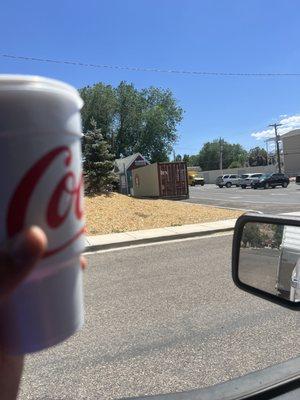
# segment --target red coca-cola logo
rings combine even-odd
[[[39,182],[47,170],[57,158],[60,154],[65,154],[63,161],[65,166],[64,170],[64,174],[58,182],[49,198],[46,210],[45,217],[47,225],[52,229],[58,229],[65,221],[71,212],[75,215],[72,216],[78,220],[83,220],[83,212],[81,204],[81,192],[83,185],[82,174],[77,182],[74,172],[70,168],[73,158],[72,152],[70,148],[66,146],[61,146],[52,150],[37,161],[24,175],[15,190],[9,204],[6,223],[8,237],[13,237],[24,229],[29,203]],[[79,237],[85,231],[83,226],[77,232],[57,247],[49,250],[45,253],[44,257],[48,257],[63,250]],[[62,213],[60,210],[60,206],[63,196],[67,204]]]

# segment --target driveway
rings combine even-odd
[[[286,189],[280,187],[273,189],[259,189],[255,190],[250,188],[244,189],[234,187],[228,188],[220,188],[213,184],[208,184],[203,186],[190,187],[190,197],[187,201],[188,202],[232,208],[237,208],[249,210],[261,211],[265,213],[271,213],[278,214],[297,211],[300,211],[300,185],[296,185],[295,183],[291,183]]]

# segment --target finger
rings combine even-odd
[[[24,363],[24,355],[19,356],[15,356],[9,355],[4,352],[0,352],[0,381],[1,399],[15,399],[19,396],[17,396],[23,369]]]
[[[87,267],[87,259],[83,256],[80,257],[80,262],[82,270],[85,270]]]
[[[12,292],[18,284],[20,284],[31,271],[38,260],[42,257],[47,245],[47,239],[44,233],[40,228],[33,226],[23,232],[9,243],[6,250],[0,252],[0,299],[1,299]]]

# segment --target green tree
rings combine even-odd
[[[260,166],[267,165],[268,159],[268,158],[266,150],[257,146],[257,147],[250,149],[248,156],[249,164],[251,166]]]
[[[205,143],[199,153],[199,164],[203,170],[215,170],[219,169],[220,163],[220,141],[217,139],[213,141]],[[238,163],[238,165],[243,166],[247,158],[247,153],[245,149],[241,145],[237,144],[231,144],[223,140],[222,143],[223,150],[222,151],[222,164],[224,169],[229,167],[233,162]]]
[[[223,141],[223,168],[230,168],[231,163],[234,163],[240,167],[244,165],[247,159],[247,151],[239,144],[231,144],[225,141]],[[234,168],[236,167],[231,167]]]
[[[260,224],[256,223],[248,222],[244,227],[242,238],[242,243],[244,247],[257,247],[259,248],[264,246],[264,243],[267,238],[260,228]]]
[[[110,86],[99,83],[93,86],[83,88],[80,92],[85,104],[82,111],[83,127],[84,132],[91,128],[91,119],[94,118],[104,138],[111,143],[113,150],[118,158],[121,154],[125,156],[129,155],[135,152],[140,152],[152,162],[161,161],[167,161],[178,136],[177,133],[177,125],[181,122],[183,115],[183,110],[178,105],[171,91],[153,87],[146,89],[138,90],[131,84],[122,81],[119,86],[115,89]]]
[[[144,109],[143,114],[143,127],[137,140],[136,149],[152,162],[166,161],[178,137],[176,128],[183,118],[183,109],[177,105],[177,101],[175,100],[171,91],[167,89],[166,90],[153,87],[148,88],[150,89],[143,89],[141,93],[143,100]]]
[[[127,84],[123,80],[115,90],[117,104],[117,108],[115,116],[115,150],[117,158],[119,158],[121,153],[123,156],[127,156],[137,151],[138,140],[143,129],[143,113],[145,106],[145,102],[140,92],[134,88],[133,84]]]
[[[242,167],[242,164],[238,161],[233,161],[229,166],[228,168],[238,168]]]
[[[272,224],[271,226],[274,232],[273,241],[273,243],[275,247],[279,248],[282,242],[283,237],[284,225],[282,225]]]
[[[184,153],[182,160],[188,164],[186,165],[189,165],[190,157],[189,155],[185,154]]]
[[[83,168],[86,192],[89,194],[97,194],[109,189],[109,185],[115,181],[115,176],[113,173],[113,161],[114,157],[110,152],[110,147],[106,141],[104,140],[100,130],[97,126],[94,119],[90,123],[91,129],[86,132],[83,139]]]
[[[189,156],[188,162],[188,166],[200,166],[199,160],[199,156],[197,155],[193,155]]]
[[[216,141],[205,143],[199,153],[198,160],[200,166],[201,166],[202,170],[214,170],[219,169],[220,155],[220,145],[219,140],[214,140]]]
[[[182,156],[179,154],[177,154],[175,158],[175,161],[180,161],[178,162],[182,161]]]
[[[82,116],[83,132],[87,132],[89,130],[94,129],[93,121],[95,121],[102,134],[103,138],[113,144],[114,127],[115,117],[118,105],[114,88],[112,86],[101,83],[98,83],[93,86],[88,86],[80,90],[80,94],[84,102],[81,114]]]

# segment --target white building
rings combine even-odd
[[[300,175],[300,129],[295,129],[285,134],[281,135],[282,144],[283,146],[284,172],[290,176]]]

